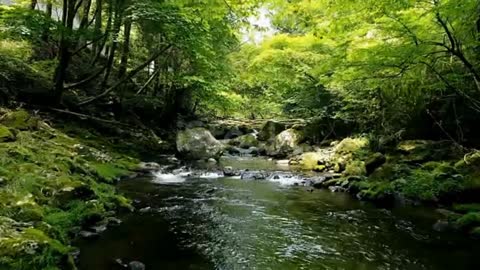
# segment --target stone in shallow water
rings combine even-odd
[[[268,176],[268,174],[264,172],[254,171],[246,171],[241,174],[241,179],[244,180],[265,180]]]
[[[93,239],[98,237],[99,235],[98,233],[87,231],[80,231],[79,234],[80,237],[86,239]]]
[[[129,269],[132,270],[145,270],[146,268],[144,264],[138,261],[133,261],[129,263]]]

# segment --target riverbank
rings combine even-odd
[[[72,240],[79,237],[94,238],[107,227],[118,225],[117,214],[124,211],[132,211],[131,201],[117,193],[114,184],[123,178],[137,174],[141,168],[138,154],[134,145],[142,147],[147,140],[140,136],[135,140],[127,136],[126,128],[123,136],[114,136],[98,132],[67,118],[61,118],[53,114],[36,115],[34,111],[0,109],[0,269],[76,269],[75,262],[76,250],[72,245]],[[122,137],[129,140],[123,142]]]

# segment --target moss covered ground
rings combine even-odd
[[[347,138],[336,144],[331,160],[326,163],[329,170],[342,172],[342,177],[323,182],[322,187],[339,186],[350,192],[360,199],[374,202],[383,205],[406,204],[428,204],[447,209],[456,215],[448,220],[453,229],[471,234],[476,237],[480,237],[480,152],[462,149],[450,142],[417,140],[404,141],[378,152],[364,136],[355,138]]]
[[[80,231],[99,222],[105,222],[121,209],[131,209],[129,200],[117,194],[113,184],[120,178],[129,174],[138,165],[138,160],[117,150],[102,138],[85,129],[65,126],[60,129],[52,127],[40,118],[24,110],[13,111],[1,109],[0,114],[0,269],[75,269],[71,253],[74,249],[70,244]]]

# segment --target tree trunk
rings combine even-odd
[[[53,5],[52,1],[48,1],[46,5],[46,14],[48,18],[51,18],[52,16],[53,9]]]
[[[102,21],[103,5],[102,0],[96,0],[96,4],[95,21],[94,31],[95,37],[102,35],[101,26],[102,28]],[[94,58],[97,54],[99,49],[99,43],[95,43],[93,46],[93,52]]]
[[[84,106],[92,103],[106,96],[120,85],[134,77],[135,75],[147,67],[150,63],[156,59],[163,53],[168,50],[171,46],[172,45],[169,45],[163,49],[159,51],[153,55],[143,63],[133,70],[128,73],[127,75],[112,86],[100,94],[94,97],[88,99],[79,103],[78,106]]]
[[[63,0],[63,7],[62,24],[66,27],[62,32],[60,40],[59,49],[58,64],[55,71],[54,98],[55,98],[54,102],[58,104],[61,103],[62,96],[64,89],[64,84],[67,74],[67,70],[70,62],[71,54],[70,50],[72,45],[70,39],[67,35],[69,35],[73,29],[74,20],[76,12],[76,0]]]
[[[127,68],[130,49],[130,38],[132,22],[131,18],[127,17],[126,20],[124,27],[124,37],[122,53],[120,66],[119,71],[119,78],[122,78],[126,73]]]
[[[107,85],[114,63],[115,55],[118,45],[119,34],[122,22],[122,12],[121,8],[120,3],[117,3],[113,25],[113,29],[111,37],[112,39],[108,56],[105,75],[101,85],[101,89],[102,89]]]
[[[30,6],[31,9],[34,10],[35,10],[38,2],[37,0],[32,0]]]
[[[89,21],[89,15],[91,7],[92,0],[83,0],[85,1],[84,4],[83,15],[80,24],[80,29],[84,29],[88,27]]]

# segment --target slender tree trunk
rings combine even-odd
[[[89,21],[89,15],[91,7],[92,0],[83,0],[85,1],[84,4],[83,15],[80,24],[80,29],[84,29],[88,27]]]
[[[52,17],[53,9],[53,5],[52,1],[48,1],[46,5],[46,14],[48,18],[51,18]]]
[[[31,0],[30,8],[33,10],[35,10],[38,2],[37,0]]]
[[[122,84],[134,77],[136,74],[145,69],[148,65],[171,47],[171,45],[168,45],[168,46],[152,55],[152,56],[143,63],[127,74],[120,80],[112,86],[100,94],[94,97],[88,99],[79,103],[78,106],[84,106],[92,103],[106,96]]]
[[[94,32],[96,38],[102,34],[101,28],[102,26],[103,4],[102,0],[96,0],[96,6],[95,19]],[[93,45],[93,52],[94,58],[95,58],[98,52],[99,48],[99,41]]]
[[[91,0],[82,0],[84,1],[80,4],[83,4],[82,14],[80,22],[79,29],[80,30],[88,28],[89,20],[89,16],[91,5]],[[84,46],[88,41],[88,39],[84,36],[80,36],[78,44],[78,48],[80,48]]]
[[[119,71],[119,78],[122,78],[126,73],[127,68],[130,49],[130,38],[132,22],[131,18],[127,17],[124,27],[124,37],[122,53]]]
[[[113,25],[112,38],[107,62],[105,75],[101,85],[101,89],[102,89],[107,85],[111,72],[113,68],[115,56],[118,45],[119,34],[122,22],[122,9],[119,2],[117,4],[115,9],[115,13]]]
[[[75,0],[63,0],[63,7],[62,22],[65,28],[62,32],[60,40],[59,49],[58,64],[56,68],[55,75],[54,93],[55,103],[61,103],[62,96],[64,89],[64,84],[67,74],[67,70],[70,62],[71,54],[70,50],[71,48],[71,42],[68,36],[73,29],[74,20],[76,12],[75,6],[77,1]]]
[[[46,17],[51,19],[53,10],[53,6],[52,1],[47,1],[46,6],[46,11],[45,9],[46,15]],[[48,28],[44,30],[42,34],[42,40],[48,47],[50,32],[50,28],[49,30]],[[55,54],[54,55],[53,49],[50,48],[50,55],[48,56],[53,58]]]

